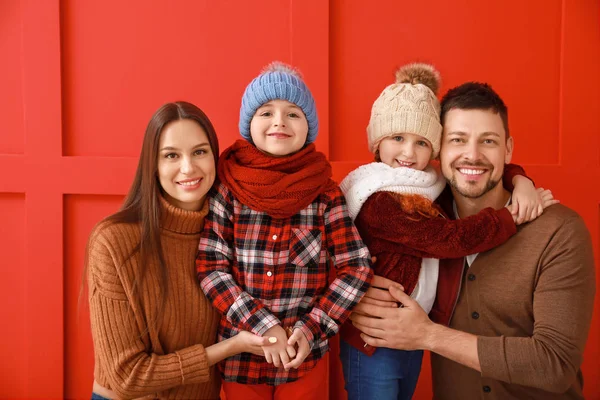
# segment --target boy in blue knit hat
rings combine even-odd
[[[341,325],[368,288],[372,275],[368,250],[362,242],[350,218],[343,194],[331,178],[331,167],[323,154],[316,151],[313,143],[318,132],[318,120],[313,96],[297,71],[284,64],[274,62],[248,85],[242,99],[239,127],[242,138],[221,154],[218,166],[220,185],[210,194],[210,209],[200,241],[196,267],[203,291],[222,315],[219,330],[219,340],[228,339],[243,330],[270,337],[273,344],[264,348],[261,355],[242,353],[227,359],[219,365],[225,382],[223,386],[228,399],[311,398],[327,398],[326,390],[328,339],[337,334]],[[336,278],[329,284],[329,267],[335,267]]]

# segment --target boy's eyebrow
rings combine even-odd
[[[161,147],[160,151],[164,151],[179,150],[179,148],[172,146],[166,146],[162,148]],[[191,149],[194,150],[201,147],[211,146],[210,145],[208,142],[203,142],[196,145]]]
[[[301,108],[295,104],[293,103],[291,103],[287,105],[284,105],[288,108],[293,108],[301,110]],[[259,109],[265,107],[274,105],[272,103],[272,101],[268,101],[260,106]]]

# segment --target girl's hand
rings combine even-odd
[[[294,359],[290,362],[284,364],[284,368],[288,371],[291,367],[297,369],[302,363],[309,354],[310,352],[310,345],[308,340],[305,336],[300,329],[296,328],[293,333],[287,341],[288,345],[292,346],[297,345],[298,349],[297,353]]]
[[[514,220],[517,225],[534,220],[542,214],[544,209],[551,205],[560,202],[554,199],[550,191],[542,188],[536,189],[530,180],[519,175],[515,179],[515,187],[512,196],[512,203],[509,207]]]
[[[265,331],[264,337],[275,337],[276,342],[262,347],[266,361],[271,364],[271,363],[277,367],[282,367],[290,362],[290,360],[296,356],[296,352],[293,346],[289,345],[286,332],[280,325],[276,325]]]

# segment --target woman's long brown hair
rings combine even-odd
[[[196,121],[203,129],[207,135],[216,167],[219,153],[218,140],[213,125],[204,112],[191,103],[181,101],[165,104],[156,111],[148,123],[145,133],[138,165],[132,185],[119,211],[103,220],[109,223],[134,223],[140,225],[140,243],[131,251],[130,258],[139,251],[139,272],[133,285],[132,294],[135,297],[139,295],[140,288],[144,283],[151,259],[155,262],[158,268],[159,288],[160,297],[158,303],[157,317],[155,321],[147,321],[154,324],[161,319],[167,292],[167,285],[168,273],[161,245],[160,236],[161,209],[160,198],[162,189],[157,176],[160,135],[165,127],[171,122],[184,119]],[[87,280],[87,274],[89,254],[86,250],[86,256],[83,281]]]

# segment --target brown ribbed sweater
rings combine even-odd
[[[99,223],[90,235],[88,269],[90,315],[95,354],[95,378],[98,383],[123,398],[141,397],[219,399],[220,379],[216,370],[209,368],[204,347],[215,343],[219,317],[201,290],[195,275],[195,256],[208,205],[198,212],[190,212],[174,207],[161,198],[162,221],[161,226],[161,242],[168,271],[168,292],[163,316],[157,328],[148,327],[148,323],[156,318],[158,284],[156,269],[151,267],[137,300],[132,298],[132,286],[138,270],[139,252],[128,258],[140,239],[140,227],[136,224],[123,224]]]

